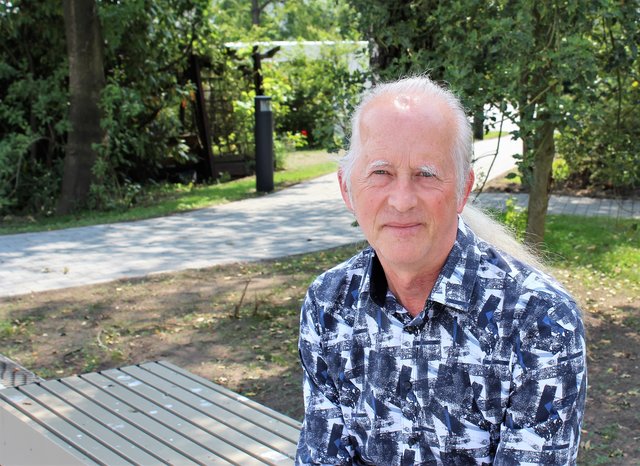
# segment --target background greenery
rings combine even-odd
[[[216,123],[213,142],[215,155],[224,155],[231,147],[253,157],[253,96],[250,49],[253,40],[297,39],[304,30],[306,39],[339,39],[352,36],[354,31],[341,32],[340,23],[345,17],[336,15],[331,2],[317,2],[310,6],[316,14],[302,13],[302,8],[277,2],[262,16],[264,26],[245,24],[252,17],[247,2],[227,2],[160,0],[134,0],[126,2],[99,1],[98,5],[105,47],[106,86],[101,96],[102,126],[108,136],[97,149],[100,156],[93,170],[94,182],[86,207],[97,211],[133,206],[143,190],[152,189],[167,178],[167,170],[193,163],[195,157],[185,138],[185,133],[193,129],[193,124],[182,115],[194,102],[194,83],[184,78],[192,53],[201,57],[218,88],[212,90],[224,103],[224,121]],[[0,58],[0,215],[53,216],[60,187],[67,130],[68,70],[61,3],[43,0],[17,1],[0,3],[0,32],[3,37]],[[309,61],[301,53],[293,60],[297,65],[263,62],[266,92],[273,97],[279,153],[294,146],[338,147],[334,130],[344,125],[345,109],[361,89],[364,75],[348,71],[342,48],[323,48],[320,60]],[[231,50],[224,44],[233,40],[244,40],[248,47]]]
[[[253,77],[252,46],[259,43],[261,53],[270,49],[263,41],[289,40],[369,41],[369,71],[354,71],[346,60],[353,45],[322,46],[318,58],[312,59],[303,47],[284,61],[282,50],[261,64],[265,93],[273,97],[278,168],[282,166],[282,154],[293,148],[340,150],[348,136],[348,116],[359,94],[368,83],[426,71],[461,95],[480,134],[495,123],[484,112],[491,106],[519,125],[513,135],[523,138],[525,151],[520,164],[522,182],[535,188],[531,196],[547,196],[549,178],[561,172],[563,181],[575,188],[594,188],[615,195],[628,195],[640,189],[640,125],[636,114],[640,99],[640,63],[638,59],[640,15],[637,1],[597,0],[536,2],[529,0],[457,0],[447,3],[421,0],[301,0],[297,2],[221,0],[97,0],[104,45],[106,85],[101,96],[101,122],[106,138],[95,147],[98,157],[92,171],[91,196],[80,206],[97,212],[132,208],[173,175],[197,159],[188,136],[193,133],[192,108],[195,86],[186,74],[192,54],[202,59],[223,112],[212,124],[215,157],[234,151],[253,158]],[[45,0],[0,2],[0,216],[53,217],[60,190],[68,131],[68,70],[62,5]],[[561,164],[563,171],[551,171],[550,158]],[[246,46],[228,47],[229,42],[240,42]]]

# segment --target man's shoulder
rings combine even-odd
[[[552,276],[546,271],[517,259],[488,243],[480,241],[479,245],[481,257],[478,277],[490,281],[496,277],[501,277],[505,298],[525,307],[531,312],[545,314],[553,309],[562,313],[567,312],[572,314],[579,313],[578,305],[572,295]]]
[[[338,297],[344,294],[354,281],[359,284],[369,265],[373,252],[371,248],[367,247],[348,259],[341,263],[324,272],[316,278],[310,286],[309,291],[317,299],[329,299],[334,300]]]

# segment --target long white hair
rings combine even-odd
[[[509,228],[490,217],[490,216],[477,207],[468,202],[465,207],[462,213],[462,217],[464,221],[474,232],[479,238],[516,259],[529,265],[541,271],[547,272],[547,269],[540,257],[531,249],[517,240],[513,233]]]

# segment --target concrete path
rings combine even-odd
[[[105,282],[121,278],[145,276],[149,274],[212,266],[217,264],[273,258],[324,249],[364,239],[359,230],[351,226],[353,218],[343,205],[335,175],[328,175],[269,195],[187,213],[140,221],[69,229],[49,232],[0,236],[0,297]],[[582,215],[599,215],[640,218],[640,202],[552,197],[549,212]],[[503,139],[498,171],[491,171],[496,174],[504,172],[513,162],[502,160],[517,150],[517,143],[505,144]],[[503,208],[507,195],[487,193],[479,196],[481,206]],[[491,151],[491,141],[476,145],[476,155]],[[479,159],[476,170],[485,172],[489,156]],[[526,195],[515,195],[518,204],[526,206]]]
[[[640,219],[640,200],[628,199],[609,199],[563,196],[558,196],[552,195],[549,202],[548,213],[553,214],[568,215],[608,217],[613,219],[624,218],[631,218]],[[475,202],[485,209],[492,208],[501,210],[505,208],[505,203],[508,198],[513,198],[518,206],[526,209],[528,202],[528,194],[482,193]],[[472,194],[472,200],[475,198]]]
[[[353,217],[343,206],[335,175],[323,177],[264,196],[182,214],[133,222],[75,228],[48,232],[0,236],[0,296],[4,296],[104,282],[127,277],[137,277],[155,273],[206,267],[217,264],[273,258],[324,249],[361,240],[362,236],[357,228],[352,227]]]
[[[485,179],[491,180],[513,168],[517,165],[513,154],[521,154],[522,148],[522,141],[512,139],[508,133],[499,139],[495,138],[479,141],[474,144],[473,164],[476,177],[474,187],[476,189],[481,187]],[[495,155],[498,151],[498,156]]]

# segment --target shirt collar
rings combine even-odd
[[[456,240],[438,277],[429,297],[428,301],[437,303],[463,311],[468,309],[475,283],[480,262],[480,251],[477,244],[477,237],[459,216]],[[384,306],[388,289],[388,283],[381,264],[375,252],[371,250],[370,256],[364,279],[361,284],[361,292],[368,291],[372,300],[380,307]]]

